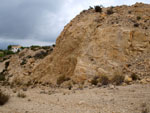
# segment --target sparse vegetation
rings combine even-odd
[[[9,95],[7,95],[3,93],[2,92],[0,89],[0,105],[4,105],[7,101],[8,103],[9,98]]]
[[[3,57],[4,55],[3,51],[1,49],[0,53],[0,57]]]
[[[133,73],[131,75],[132,80],[138,80],[139,78],[137,74]]]
[[[27,62],[26,58],[25,60],[24,58],[20,64],[21,65],[25,65]]]
[[[100,78],[97,76],[93,77],[93,79],[91,81],[92,86],[93,85],[97,85],[99,81],[98,79]]]
[[[90,10],[94,8],[90,6],[89,6],[89,9],[87,10]]]
[[[42,49],[48,50],[52,48],[51,46],[42,46]]]
[[[72,88],[72,84],[70,82],[67,84],[67,87],[70,91]]]
[[[53,44],[52,47],[55,47],[57,45]]]
[[[7,46],[9,47],[5,50],[0,50],[0,57],[4,57],[8,55],[14,54],[15,53],[11,51],[11,46]]]
[[[137,20],[140,20],[142,18],[139,16],[137,16]]]
[[[149,108],[148,108],[146,103],[142,103],[141,105],[142,109],[141,113],[149,113]]]
[[[0,76],[0,81],[4,81],[5,80],[5,76],[1,71]]]
[[[101,14],[102,10],[102,6],[94,6],[94,8],[96,12],[100,12]]]
[[[5,70],[4,68],[2,72],[0,72],[0,81],[5,81],[5,72],[6,72],[9,65],[9,61],[8,61],[6,62],[5,63]]]
[[[101,75],[99,80],[102,85],[106,85],[109,84],[110,81],[109,80],[108,76],[107,76],[103,74],[104,75]]]
[[[109,8],[107,11],[107,15],[110,15],[114,13],[113,11],[113,7]]]
[[[139,24],[138,23],[134,23],[134,27],[139,27]]]
[[[10,50],[12,49],[12,45],[8,45],[7,49]]]
[[[131,14],[133,12],[129,11],[128,10],[128,14]]]
[[[141,113],[149,113],[149,109],[147,108],[143,108]]]
[[[94,85],[98,85],[96,84],[101,83],[102,85],[106,85],[109,84],[110,81],[109,80],[108,76],[104,75],[106,74],[101,74],[103,75],[93,77],[92,81],[91,79],[91,84]]]
[[[39,51],[41,52],[36,53],[34,57],[36,59],[43,59],[46,55],[47,57],[48,53],[44,51]]]
[[[1,99],[4,99],[4,97],[1,98],[1,91],[0,94],[0,113],[14,113],[18,112],[23,113],[29,113],[40,112],[44,113],[49,112],[55,113],[56,112],[60,113],[64,112],[73,113],[85,113],[89,112],[102,113],[120,113],[124,112],[129,113],[150,113],[150,38],[150,5],[139,3],[137,3],[137,8],[134,8],[134,5],[127,6],[126,4],[122,6],[117,6],[113,8],[109,7],[103,8],[100,6],[92,6],[89,10],[85,10],[79,14],[65,26],[63,26],[64,30],[61,32],[56,41],[57,45],[45,46],[32,46],[23,50],[16,54],[16,49],[22,47],[20,46],[16,47],[12,45],[12,49],[8,49],[15,52],[14,55],[10,55],[4,56],[5,52],[0,50],[0,69],[0,88],[4,95],[9,95],[7,100],[1,104]],[[139,27],[133,26],[137,23]],[[6,46],[3,43],[1,47]],[[9,40],[4,41],[9,43]],[[72,7],[67,5],[66,7]],[[43,42],[42,44],[47,44]]]
[[[36,50],[41,49],[41,47],[37,45],[33,45],[29,48],[31,48],[31,50],[36,51]]]
[[[8,60],[5,64],[5,69],[7,69],[9,65],[10,62]]]
[[[21,98],[25,98],[26,96],[24,93],[20,92],[17,94],[17,97]]]
[[[111,81],[113,81],[111,82],[117,85],[119,85],[123,83],[125,77],[123,76],[121,72],[115,72],[113,76]]]
[[[3,57],[9,55],[14,54],[12,51],[8,50],[1,50],[0,53],[0,57]]]
[[[78,88],[79,90],[83,90],[84,86],[83,88],[83,84],[79,84]]]
[[[58,76],[57,83],[59,85],[60,85],[64,82],[70,80],[70,78],[63,75],[59,77]]]

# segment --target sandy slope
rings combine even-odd
[[[26,98],[21,98],[17,97],[17,93],[13,93],[11,89],[7,90],[5,88],[5,91],[9,92],[11,96],[11,97],[8,103],[3,106],[0,107],[0,113],[141,113],[142,109],[149,108],[150,106],[150,85],[144,85],[134,84],[136,85],[122,86],[118,86],[114,88],[109,87],[103,88],[102,87],[98,88],[86,88],[82,90],[76,90],[58,89],[56,90],[44,87],[43,88],[29,89],[28,90],[24,92],[27,96]],[[49,93],[54,92],[51,94]]]

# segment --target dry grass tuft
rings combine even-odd
[[[57,83],[59,85],[60,85],[64,82],[70,80],[70,78],[63,75],[59,77],[58,76]]]
[[[138,80],[139,78],[137,74],[134,73],[132,74],[131,75],[132,80]]]
[[[100,6],[96,6],[94,7],[95,11],[96,12],[100,12],[101,14],[102,10],[102,7]]]
[[[3,105],[8,102],[9,98],[9,95],[7,95],[3,93],[0,91],[0,105]]]
[[[111,82],[110,81],[107,75],[103,74],[99,76],[95,76],[91,81],[92,86],[93,85],[98,85],[96,84],[101,83],[101,85],[107,85]]]
[[[121,72],[115,72],[111,80],[112,82],[113,83],[117,85],[119,85],[123,83],[124,82],[124,78],[125,78],[122,74]]]
[[[101,75],[99,80],[102,85],[107,85],[111,82],[110,81],[107,75],[103,74],[104,75]]]
[[[26,96],[24,93],[20,92],[17,94],[17,97],[21,98],[25,98]]]
[[[94,76],[92,80],[91,81],[92,86],[93,85],[97,85],[99,81],[98,79],[100,78],[98,76]]]

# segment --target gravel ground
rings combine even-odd
[[[16,95],[22,90],[16,90],[17,92],[15,93],[14,94],[15,90],[7,88],[1,87],[2,90],[10,94],[10,100],[5,105],[1,106],[0,107],[0,113],[142,113],[142,110],[150,110],[150,84],[145,85],[139,84],[132,84],[134,85],[110,87],[103,88],[105,87],[93,88],[86,88],[82,90],[77,90],[57,89],[53,89],[46,87],[37,88],[31,89],[27,89],[27,91],[21,91],[27,96],[24,98],[20,98]],[[143,113],[149,113],[150,111],[146,112]]]

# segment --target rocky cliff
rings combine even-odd
[[[150,5],[139,3],[134,4],[136,5],[128,6],[122,6],[103,8],[101,13],[97,12],[93,9],[85,10],[75,17],[70,23],[66,25],[56,41],[56,46],[53,52],[45,58],[37,65],[32,69],[30,75],[19,76],[13,77],[15,81],[17,77],[22,82],[31,82],[34,84],[38,83],[49,84],[56,84],[58,79],[62,76],[68,78],[68,80],[73,81],[77,83],[87,81],[97,75],[104,74],[110,77],[117,71],[121,71],[123,75],[131,75],[133,72],[142,77],[150,76]],[[111,11],[111,13],[108,12]]]

